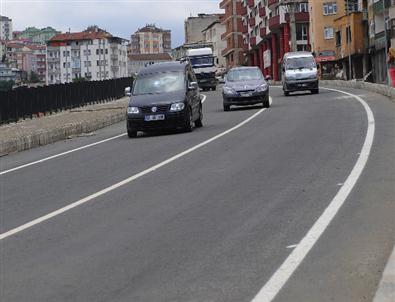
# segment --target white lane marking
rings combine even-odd
[[[89,148],[118,138],[126,135],[126,133],[123,133],[100,141],[83,146],[67,151],[51,156],[32,162],[10,169],[3,171],[0,172],[0,175],[2,175],[22,169],[30,166],[45,162],[62,156]],[[204,103],[207,97],[206,95],[201,94],[203,97],[201,101],[203,103]]]
[[[367,131],[364,143],[359,157],[356,163],[348,177],[328,206],[297,246],[286,259],[268,281],[261,289],[251,302],[269,302],[273,300],[289,279],[321,236],[344,203],[346,199],[358,180],[368,160],[373,142],[375,130],[375,123],[374,116],[369,106],[362,98],[347,92],[339,90],[326,88],[321,88],[352,96],[360,102],[366,111],[368,123]]]
[[[295,245],[290,245],[285,248],[289,249],[292,249],[298,246],[296,245],[298,244],[293,244]]]
[[[115,184],[77,201],[59,209],[33,220],[20,226],[0,234],[0,240],[4,239],[52,218],[68,211],[81,205],[86,203],[91,200],[101,196],[122,186],[132,182],[137,179],[173,162],[174,161],[206,145],[238,129],[246,124],[255,118],[267,109],[263,108],[245,120],[241,122],[235,126],[225,131],[174,156],[143,171],[138,173]]]
[[[343,186],[345,184],[343,183],[338,183],[337,186]]]

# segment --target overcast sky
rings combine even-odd
[[[29,26],[34,26],[39,28],[51,26],[60,31],[68,31],[70,27],[72,32],[80,31],[91,25],[96,25],[105,29],[112,34],[123,38],[130,39],[130,35],[138,29],[148,23],[154,23],[158,26],[172,31],[172,46],[175,47],[184,43],[184,32],[183,21],[191,14],[195,16],[199,13],[214,13],[223,12],[218,8],[220,0],[0,0],[0,14],[8,17],[13,20],[13,30],[22,30]]]

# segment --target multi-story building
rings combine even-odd
[[[379,83],[387,83],[388,78],[387,67],[387,58],[386,49],[388,49],[391,44],[391,36],[395,34],[395,1],[391,0],[369,0],[368,4],[369,26],[369,55],[372,59],[373,81]]]
[[[128,74],[129,76],[133,76],[138,73],[141,69],[149,65],[150,65],[162,62],[171,61],[173,60],[169,53],[162,53],[160,54],[132,54],[128,56]]]
[[[241,0],[224,0],[218,5],[221,9],[225,10],[225,16],[221,19],[221,23],[226,26],[225,33],[222,34],[221,39],[226,42],[226,47],[222,50],[221,55],[225,58],[226,64],[226,68],[233,68],[231,67],[242,65],[246,63],[245,58],[245,52],[247,48],[247,44],[243,41],[243,33],[247,33],[247,28],[242,22],[242,17],[247,15],[247,8],[241,4],[244,2]]]
[[[187,18],[184,23],[185,37],[185,44],[191,44],[195,43],[204,42],[205,39],[202,32],[205,29],[211,24],[216,21],[220,20],[220,14],[204,14],[202,13],[197,16],[192,16]]]
[[[9,18],[5,16],[1,16],[0,14],[0,40],[12,40],[12,27],[13,29],[12,23],[12,19]]]
[[[34,72],[38,77],[41,82],[46,82],[46,46],[44,45],[29,45],[27,46],[31,51],[31,72]]]
[[[47,80],[49,84],[72,82],[75,78],[85,78],[89,80],[102,80],[125,77],[127,76],[127,57],[126,40],[113,36],[107,32],[95,29],[94,31],[88,30],[83,32],[59,34],[50,39],[47,44]]]
[[[14,72],[13,74],[11,67],[10,69],[5,63],[0,62],[0,81],[14,81],[16,80],[16,76]]]
[[[248,44],[248,60],[250,65],[259,66],[263,71],[265,75],[269,75],[273,80],[279,80],[281,76],[281,66],[283,55],[291,50],[290,45],[291,38],[290,25],[290,17],[285,6],[281,5],[279,0],[243,0],[242,3],[247,10],[246,14],[242,17],[244,43]],[[298,51],[311,50],[309,31],[309,17],[308,0],[297,4],[295,13],[296,31],[296,48]]]
[[[47,27],[45,28],[39,29],[35,27],[28,27],[23,31],[19,31],[13,32],[14,38],[14,39],[23,40],[27,40],[33,43],[38,44],[46,44],[51,38],[60,33],[61,32],[57,31],[51,27]]]
[[[224,56],[222,56],[222,51],[227,48],[226,47],[226,41],[222,40],[221,36],[226,32],[226,27],[219,19],[211,24],[205,29],[203,30],[203,34],[205,38],[205,42],[212,43],[213,53],[213,54],[215,58],[215,63],[216,67],[221,68],[225,68],[226,66],[226,61]]]
[[[154,24],[147,24],[145,27],[141,28],[137,31],[131,36],[131,45],[129,53],[132,54],[146,54],[167,53],[171,53],[171,32],[172,31],[156,27]]]
[[[357,78],[363,78],[368,73],[371,68],[370,60],[368,58],[368,32],[369,28],[367,10],[367,2],[360,0],[347,0],[345,1],[339,1],[338,7],[340,14],[334,21],[334,30],[335,52],[337,63],[342,66],[348,79]]]
[[[22,43],[12,42],[10,42],[6,44],[6,63],[7,61],[9,67],[13,68],[18,69],[27,73],[31,72],[31,60],[32,50],[26,45]]]

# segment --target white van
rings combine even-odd
[[[314,56],[309,52],[289,52],[284,55],[283,61],[282,74],[282,80],[284,95],[288,96],[290,92],[299,91],[304,91],[308,90],[315,94],[319,94],[319,85],[317,65]]]

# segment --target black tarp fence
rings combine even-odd
[[[101,81],[90,81],[52,85],[34,88],[19,88],[8,91],[0,91],[0,124],[15,122],[21,119],[31,118],[40,114],[46,115],[65,110],[92,104],[107,102],[120,98],[124,96],[124,88],[132,86],[133,78],[120,78]]]

